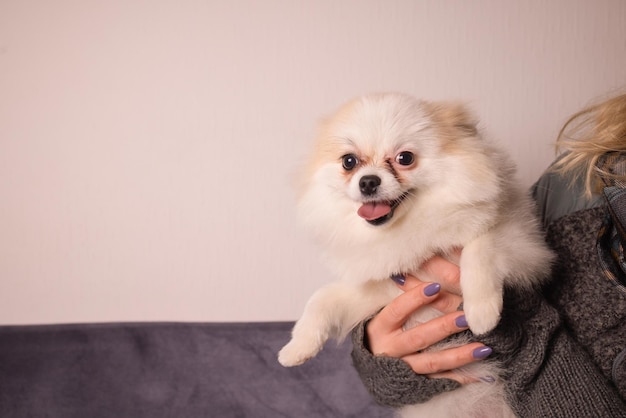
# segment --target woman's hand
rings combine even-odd
[[[488,357],[492,350],[481,343],[472,343],[458,347],[435,352],[419,352],[449,336],[467,329],[467,324],[463,312],[456,310],[461,302],[459,279],[460,275],[458,266],[437,255],[422,266],[422,270],[426,275],[436,277],[441,284],[423,282],[412,276],[396,277],[396,283],[404,292],[378,313],[367,325],[366,330],[369,347],[373,355],[383,355],[402,358],[417,373],[433,378],[449,378],[464,384],[475,380],[454,371],[457,368]],[[414,311],[427,305],[442,312],[444,315],[404,331],[403,325]]]

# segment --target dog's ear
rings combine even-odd
[[[478,120],[474,114],[470,111],[466,105],[460,102],[437,102],[429,104],[434,120],[439,124],[456,128],[468,136],[476,136],[478,132],[477,126],[478,124]]]

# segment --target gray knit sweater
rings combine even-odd
[[[544,290],[530,294],[520,294],[511,289],[506,289],[502,320],[495,330],[481,337],[480,341],[495,349],[492,357],[502,362],[508,372],[506,386],[511,405],[519,417],[626,417],[626,289],[609,283],[601,269],[595,246],[599,230],[605,215],[605,208],[599,207],[576,212],[553,222],[547,231],[547,239],[558,255],[558,264],[554,267],[553,280]],[[374,356],[366,349],[364,323],[353,331],[353,363],[368,390],[379,403],[392,407],[424,402],[439,393],[456,389],[459,383],[445,379],[431,379],[415,374],[403,360],[381,356]]]

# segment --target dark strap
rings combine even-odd
[[[597,244],[597,248],[602,268],[609,279],[616,285],[623,288],[626,292],[626,258],[624,250],[624,244],[626,240],[626,189],[621,187],[613,186],[603,188],[604,196],[607,203],[607,211],[605,220],[599,232]]]

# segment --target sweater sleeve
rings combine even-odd
[[[511,289],[506,289],[503,315],[497,329],[476,339],[495,349],[492,358],[500,362],[506,370],[505,384],[511,405],[519,417],[552,417],[597,416],[626,417],[626,407],[612,385],[604,377],[584,351],[572,341],[563,328],[558,313],[539,293],[521,294]],[[415,374],[406,363],[399,359],[372,355],[366,347],[364,322],[353,331],[353,363],[365,386],[377,402],[385,406],[395,407],[424,402],[437,394],[459,388],[459,383],[446,379],[431,379]]]
[[[626,406],[612,383],[608,381],[584,349],[573,340],[564,327],[556,309],[548,303],[540,293],[523,293],[510,289],[505,290],[505,307],[501,321],[494,331],[476,338],[494,349],[494,358],[500,361],[506,370],[505,384],[511,405],[519,417],[562,417],[587,416],[626,417]]]

